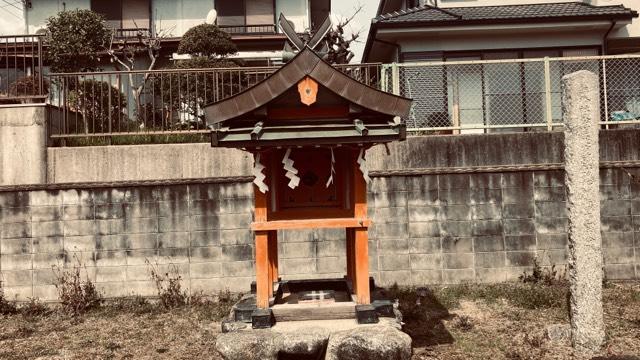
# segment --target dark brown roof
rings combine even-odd
[[[587,18],[592,20],[597,18],[606,19],[616,18],[621,19],[631,19],[638,16],[638,13],[622,5],[606,6],[596,6],[580,2],[563,2],[559,3],[527,4],[515,5],[439,8],[427,6],[418,7],[404,11],[399,11],[387,14],[380,15],[373,21],[383,24],[401,23],[406,25],[410,23],[417,23],[427,25],[438,23],[460,24],[479,21],[501,21],[552,20],[557,19],[566,20]]]
[[[338,70],[323,60],[311,49],[305,48],[288,63],[266,79],[252,87],[234,96],[205,106],[205,115],[209,126],[214,125],[244,115],[260,108],[298,84],[298,82],[308,76],[312,78],[321,85],[345,99],[366,109],[387,115],[405,117],[409,114],[411,100],[378,90],[368,86],[352,78]]]

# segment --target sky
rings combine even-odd
[[[347,18],[354,14],[357,8],[361,5],[362,9],[351,22],[345,31],[360,32],[359,40],[351,46],[355,54],[353,62],[359,62],[362,57],[362,53],[366,40],[371,20],[375,15],[378,4],[378,0],[332,0],[332,16],[334,23],[342,19]],[[17,8],[22,8],[22,2],[19,0],[0,0],[0,34],[5,35],[23,34],[24,27],[23,12]]]

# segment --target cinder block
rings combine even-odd
[[[376,208],[391,207],[406,207],[408,204],[407,198],[408,200],[407,192],[401,191],[396,191],[392,192],[383,192],[374,194],[374,205]]]
[[[3,224],[0,228],[0,238],[4,239],[19,238],[27,238],[31,237],[31,222],[24,222],[20,223],[13,223]]]
[[[248,213],[241,213],[239,214],[221,214],[217,216],[217,220],[219,225],[219,228],[224,229],[249,229],[252,221],[252,214]]]
[[[225,245],[235,245],[252,244],[254,240],[253,233],[248,229],[239,229],[235,230],[219,230],[220,238],[220,244]]]
[[[340,256],[344,256],[346,252],[346,243],[344,239],[340,240],[329,240],[319,241],[317,244],[317,256],[320,258],[325,257]],[[391,242],[398,240],[389,240]]]
[[[96,283],[113,282],[123,282],[127,280],[127,272],[125,266],[120,266],[116,267],[96,267]]]
[[[313,259],[280,259],[280,264],[282,269],[282,273],[287,275],[298,274],[309,274],[317,272],[316,261]]]
[[[0,254],[5,255],[24,255],[32,253],[32,238],[18,238],[16,239],[4,239],[0,240]]]
[[[155,187],[154,190],[157,194],[157,201],[186,201],[189,197],[188,185],[173,185],[175,186],[163,187]]]
[[[475,220],[496,220],[501,218],[501,207],[497,204],[481,204],[479,205],[474,205],[471,207],[472,219]]]
[[[2,282],[2,288],[5,289],[9,287],[13,287],[30,286],[33,284],[33,270],[3,270],[1,274]],[[48,271],[51,272],[51,270]]]
[[[96,285],[97,289],[105,291],[105,297],[117,297],[137,295],[145,297],[157,296],[158,292],[155,282],[151,281],[128,281],[125,283],[101,283]],[[110,284],[123,287],[123,289],[118,289],[109,287]],[[188,282],[181,282],[182,287],[188,289]]]
[[[504,269],[482,268],[480,269],[476,269],[475,272],[476,278],[476,282],[483,283],[499,283],[507,281],[506,278],[506,272]]]
[[[470,175],[466,174],[447,174],[445,175],[438,175],[438,185],[439,189],[470,189]]]
[[[388,238],[405,238],[409,236],[408,229],[408,224],[390,223],[388,224],[375,224],[375,237],[379,239]]]
[[[566,218],[568,216],[567,211],[567,204],[564,202],[539,202],[535,202],[536,213],[536,217]]]
[[[407,190],[407,181],[405,177],[401,176],[397,176],[393,177],[388,177],[376,178],[372,181],[371,185],[371,192],[403,191]]]
[[[560,266],[564,265],[568,263],[568,252],[564,249],[557,249],[553,250],[545,250],[537,251],[538,260],[541,266],[549,267],[552,266]]]
[[[438,198],[441,204],[450,205],[468,205],[470,202],[470,192],[469,188],[453,188],[449,189],[440,189],[439,191]]]
[[[82,206],[87,205],[91,205],[94,203],[93,198],[91,191],[85,190],[73,189],[68,190],[63,190],[59,192],[59,193],[62,198],[62,204],[67,205],[80,205]]]
[[[126,266],[128,258],[127,251],[122,250],[118,251],[95,251],[95,260],[96,266],[100,267],[111,266]],[[148,260],[153,261],[155,260],[155,255]],[[141,262],[144,263],[144,258]],[[136,255],[137,253],[131,254]]]
[[[411,207],[416,206],[414,207],[426,206],[439,205],[440,203],[438,196],[438,190],[421,190],[416,189],[410,190],[407,193],[408,198],[407,205]]]
[[[121,188],[112,188],[108,189],[101,189],[93,190],[93,199],[95,204],[103,204],[120,203],[125,200],[126,191]]]
[[[115,204],[99,204],[95,206],[95,218],[100,220],[111,219],[119,219],[124,217],[124,211],[123,204],[119,203]]]
[[[45,222],[31,222],[32,228],[31,233],[33,237],[43,237],[62,236],[64,235],[63,222],[59,221],[49,221]]]
[[[496,173],[479,173],[470,175],[470,185],[472,188],[487,189],[500,189],[502,185],[502,174]]]
[[[153,233],[148,233],[144,234],[127,234],[124,236],[127,242],[127,249],[154,249],[158,248],[157,234]]]
[[[95,236],[69,236],[64,238],[64,250],[70,252],[86,252],[93,251],[97,250],[97,244]]]
[[[395,255],[378,256],[379,265],[379,270],[387,271],[392,270],[406,270],[410,269],[410,263],[408,254],[402,255],[397,254]]]
[[[528,251],[510,251],[506,253],[506,265],[513,267],[521,267],[532,266],[536,257],[536,253]]]
[[[529,219],[503,219],[503,227],[505,236],[508,235],[535,235],[535,226],[533,220]]]
[[[32,259],[32,269],[47,269],[51,270],[52,266],[56,266],[61,267],[73,260],[73,254],[67,254],[63,252],[57,253],[41,253],[33,254]],[[2,263],[4,269],[6,269],[4,259]]]
[[[498,220],[478,220],[473,222],[473,230],[472,234],[475,236],[502,236],[503,230],[502,221]]]
[[[232,183],[220,184],[212,185],[218,187],[219,191],[220,197],[225,198],[252,198],[253,194],[253,186],[251,182],[244,183]]]
[[[236,246],[222,246],[221,249],[222,253],[222,257],[218,261],[230,262],[243,261],[249,261],[253,260],[253,247],[249,245],[240,245]]]
[[[42,190],[40,191],[31,191],[29,194],[29,205],[33,207],[34,206],[57,206],[62,204],[62,197],[58,191],[52,190]]]
[[[158,250],[158,264],[179,264],[188,263],[190,258],[189,254],[190,252],[188,248],[163,248]]]
[[[173,202],[167,201],[161,201],[156,203],[157,205],[157,216],[162,217],[172,217],[187,216],[194,213],[190,211],[190,202],[184,201]],[[147,208],[147,211],[152,208],[151,206]]]
[[[602,232],[601,235],[602,241],[602,245],[604,248],[625,247],[634,247],[634,232]]]
[[[189,185],[189,198],[192,200],[208,200],[206,199],[215,200],[221,198],[220,193],[220,189],[221,185],[217,184],[200,184],[196,185]]]
[[[218,261],[222,261],[222,252],[220,247],[216,246],[211,246],[207,247],[194,247],[190,249],[190,262],[193,263]]]
[[[101,250],[105,250],[109,251],[114,250],[122,250],[127,249],[129,245],[127,240],[126,235],[96,235],[95,238],[96,245],[96,249]]]
[[[310,258],[316,256],[316,242],[292,242],[290,243],[282,243],[282,251],[281,258]]]
[[[14,301],[23,302],[29,301],[30,298],[33,298],[33,288],[30,284],[30,286],[26,286],[10,287],[3,288],[5,298],[10,301]]]
[[[62,210],[61,206],[55,205],[57,206],[35,206],[30,208],[31,214],[31,221],[35,222],[48,221],[57,221],[61,220],[62,216]]]
[[[446,235],[454,237],[471,237],[473,234],[473,221],[445,221],[440,223],[441,235]],[[430,236],[438,236],[434,234]]]
[[[505,252],[499,251],[501,252],[479,252],[475,253],[475,269],[486,268],[503,268],[505,265],[505,261],[506,257]]]
[[[219,213],[222,214],[247,214],[251,213],[253,209],[254,203],[252,198],[228,198],[226,199],[221,199]]]
[[[408,254],[409,252],[408,239],[394,239],[392,240],[379,240],[377,246],[378,254],[382,255],[403,254]],[[346,251],[343,249],[342,254]]]
[[[446,284],[453,284],[470,283],[475,281],[475,269],[451,269],[449,270],[443,270],[443,282]]]
[[[438,253],[442,252],[441,237],[429,237],[427,238],[413,238],[409,239],[409,249],[410,253]]]
[[[438,175],[422,175],[420,176],[414,176],[406,177],[407,185],[407,190],[437,190],[438,186]]]
[[[221,241],[220,240],[220,230],[212,230],[210,231],[199,231],[191,232],[190,246],[194,247],[209,246],[215,246],[220,245]]]
[[[154,264],[159,261],[158,256],[158,249],[143,249],[141,250],[126,250],[126,265],[142,265],[148,262]]]
[[[604,275],[607,280],[631,280],[636,279],[635,268],[633,264],[615,264],[610,265],[604,265]]]
[[[410,254],[410,266],[411,270],[438,270],[442,269],[442,254]]]
[[[603,248],[603,258],[605,264],[627,264],[634,263],[635,260],[634,249],[633,247],[625,248],[618,247],[614,248]]]
[[[441,235],[440,226],[439,222],[425,222],[423,223],[413,222],[408,224],[409,230],[409,234],[411,238],[420,238],[437,237]]]
[[[64,205],[62,209],[63,215],[63,220],[67,221],[68,220],[91,220],[95,219],[95,209],[94,205]]]
[[[508,172],[502,174],[502,188],[518,188],[522,189],[527,188],[533,188],[533,172]]]
[[[64,236],[72,236],[93,235],[99,233],[96,222],[92,220],[71,220],[67,221],[64,221]]]
[[[137,187],[123,188],[124,194],[124,202],[129,203],[136,203],[157,202],[160,198],[159,194],[158,187],[152,187],[140,186],[142,187]]]
[[[471,191],[470,196],[470,204],[498,204],[502,203],[502,189],[484,189],[476,188]]]
[[[255,274],[254,265],[254,261],[242,261],[238,262],[228,262],[222,263],[223,276],[228,277],[233,277],[252,276]]]
[[[500,251],[504,250],[505,242],[502,236],[480,236],[474,238],[473,248],[475,252],[485,252]],[[535,245],[535,238],[534,243]]]
[[[4,192],[0,193],[0,208],[20,208],[29,207],[30,203],[29,196],[30,198],[30,192],[26,191],[19,191],[17,192]]]
[[[318,273],[324,274],[337,273],[335,272],[342,273],[346,273],[346,259],[343,255],[343,257],[323,257],[317,259],[317,269]]]
[[[221,263],[215,262],[206,262],[204,263],[197,263],[189,264],[189,273],[190,279],[204,279],[217,278],[222,276],[222,267]]]
[[[110,282],[108,283],[97,283],[96,288],[103,297],[107,299],[127,296],[131,296],[138,295],[143,296],[145,295],[137,293],[129,287],[129,283],[123,282]],[[146,291],[147,296],[157,296],[157,293]]]
[[[462,238],[458,237],[444,236],[441,241],[442,247],[442,253],[468,253],[473,252],[473,238]]]
[[[519,188],[515,188],[509,187],[507,188],[503,188],[502,192],[503,204],[515,204],[528,203],[533,201],[533,187]]]
[[[535,251],[537,247],[536,241],[536,237],[533,235],[524,235],[522,236],[506,236],[504,240],[505,244],[505,250],[512,251]],[[558,236],[556,235],[549,235],[552,236]]]
[[[0,262],[2,265],[2,271],[15,270],[28,270],[32,269],[32,254],[11,255],[7,255],[3,254],[0,257]]]
[[[416,286],[438,284],[442,284],[443,280],[442,270],[415,270],[411,272],[411,285]]]
[[[1,208],[0,206],[0,224],[17,223],[31,222],[31,207],[13,207]]]
[[[411,275],[412,271],[379,271],[379,282],[381,286],[390,286],[396,284],[401,286],[405,286],[412,285]]]
[[[448,205],[440,207],[439,217],[441,221],[464,221],[471,220],[472,210],[470,206],[466,205]]]
[[[369,215],[372,215],[374,223],[378,224],[387,223],[407,223],[409,216],[407,213],[407,207],[395,207],[393,208],[377,208]],[[413,208],[409,214],[413,214],[415,211]]]
[[[636,195],[631,193],[631,187],[628,185],[600,185],[600,196],[601,200],[612,200],[627,199],[631,199],[636,197]]]
[[[38,285],[33,287],[33,297],[41,301],[46,302],[59,301],[59,296],[58,289],[52,284],[48,284],[44,285]]]
[[[408,218],[410,222],[423,222],[436,221],[439,219],[440,207],[436,206],[409,206]],[[399,217],[408,215],[406,209],[400,210],[402,208],[388,208],[381,212],[382,209],[377,209],[376,216],[383,219],[387,217],[392,217],[394,212],[399,211],[400,214]],[[406,217],[404,217],[404,218],[406,222]]]
[[[504,219],[529,219],[534,217],[535,213],[535,209],[532,202],[521,202],[523,203],[509,204],[503,204],[502,215]]]
[[[241,282],[236,279],[211,278],[207,279],[191,279],[191,292],[194,293],[201,292],[205,294],[214,294],[222,290],[229,289],[232,287],[236,288],[236,286],[240,289],[237,290],[245,292],[250,288],[251,281],[246,282],[243,287],[236,284]]]
[[[561,234],[563,233],[557,234],[546,234],[538,233],[537,236],[537,248],[541,250],[546,249],[565,249],[568,243],[567,233]]]
[[[544,202],[562,202],[566,201],[566,195],[565,188],[561,186],[562,187],[534,187],[534,200]]]
[[[125,281],[147,281],[152,280],[151,271],[153,270],[160,274],[166,274],[170,267],[169,265],[160,265],[154,263],[150,265],[149,264],[130,266],[126,266],[116,267],[123,269],[125,273]]]
[[[157,243],[158,248],[188,248],[190,245],[190,233],[186,232],[168,232],[164,233],[159,233],[157,237],[158,245]],[[217,235],[215,239],[217,241]],[[206,244],[201,246],[207,246]],[[215,245],[214,243],[210,245]]]
[[[559,170],[554,170],[552,171],[542,171],[534,173],[534,186],[539,187],[562,187],[564,184],[564,172]]]
[[[443,265],[444,269],[465,269],[474,267],[474,254],[470,253],[463,254],[459,253],[454,254],[443,254]]]
[[[220,228],[219,219],[218,215],[212,216],[197,215],[190,217],[190,228],[192,231],[203,230],[211,230]],[[187,229],[180,228],[172,231],[182,231]]]
[[[139,218],[143,218],[158,217],[158,203],[154,202],[142,202],[140,203],[126,203],[122,205],[123,216],[128,219]],[[184,215],[188,215],[185,211]]]
[[[159,218],[136,218],[134,219],[125,219],[124,224],[124,233],[157,233],[159,230]]]
[[[635,226],[636,223],[640,224],[640,221],[637,221],[634,216],[634,223],[632,226],[632,220],[631,216],[625,216],[609,217],[601,216],[601,231],[608,232],[622,232],[633,231],[636,227],[640,231],[640,226]]]
[[[60,253],[63,249],[63,243],[64,237],[39,237],[32,239],[32,247],[33,245],[32,251],[35,253]],[[4,240],[0,241],[4,243]]]

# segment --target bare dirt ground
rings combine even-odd
[[[566,285],[499,284],[441,287],[417,291],[413,289],[389,289],[390,294],[400,299],[400,307],[404,314],[405,329],[413,338],[415,359],[574,359],[568,340],[556,342],[547,339],[545,329],[549,324],[568,324],[566,305]],[[41,315],[38,311],[24,311],[18,314],[0,315],[0,359],[220,359],[215,350],[215,339],[220,330],[219,318],[228,311],[228,306],[214,303],[200,306],[187,306],[169,310],[145,302],[140,303],[104,305],[83,315],[73,317],[54,310]],[[640,355],[640,283],[622,284],[608,284],[605,289],[605,316],[607,327],[607,343],[599,355],[604,359],[617,355]]]

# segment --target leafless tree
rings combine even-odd
[[[363,5],[359,4],[355,11],[350,17],[346,18],[340,19],[337,25],[336,25],[327,33],[326,40],[329,49],[325,59],[329,62],[335,64],[345,64],[350,62],[354,56],[354,54],[350,49],[351,44],[359,38],[361,30],[351,33],[349,38],[345,33],[345,29],[351,22],[363,9]]]

